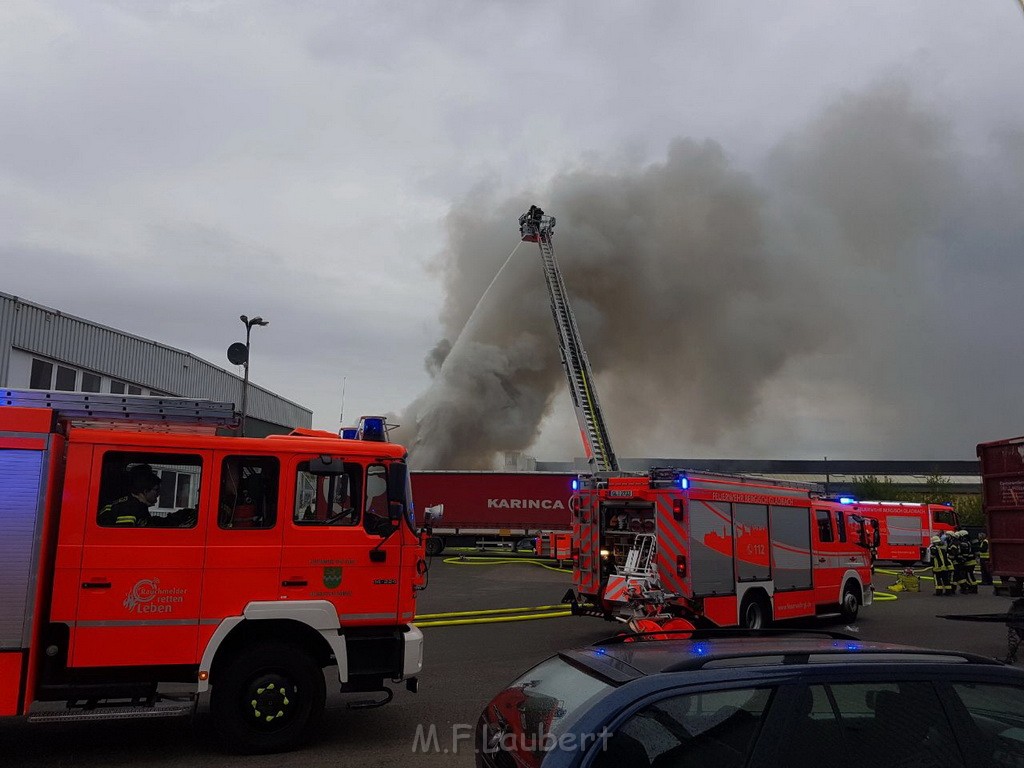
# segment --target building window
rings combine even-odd
[[[50,389],[52,382],[53,368],[53,364],[33,357],[30,378],[30,389]]]
[[[81,387],[81,391],[86,392],[97,393],[101,391],[101,377],[96,374],[82,371]]]
[[[128,385],[127,390],[128,395],[142,395],[142,388],[138,386],[134,385]]]
[[[115,394],[124,394],[126,386],[124,382],[117,381],[115,380],[111,380],[110,385],[110,393]]]
[[[58,365],[56,373],[56,384],[54,389],[61,391],[76,391],[77,370]]]

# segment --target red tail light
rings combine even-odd
[[[686,578],[687,573],[687,566],[686,557],[683,555],[677,555],[677,576]]]
[[[684,501],[680,498],[673,500],[673,516],[676,521],[683,521],[685,514]]]

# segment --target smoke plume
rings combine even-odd
[[[448,215],[449,246],[440,258],[446,296],[442,319],[445,333],[428,359],[434,383],[397,418],[414,467],[444,469],[492,468],[499,451],[530,449],[554,403],[568,397],[536,244],[524,243],[508,256],[518,239],[517,217],[534,202],[556,217],[555,250],[594,371],[615,450],[621,456],[653,456],[659,448],[689,454],[739,445],[780,402],[800,394],[784,382],[810,379],[816,393],[803,403],[811,419],[822,392],[889,403],[886,394],[916,379],[938,352],[927,331],[937,314],[922,289],[937,240],[963,190],[949,127],[899,83],[880,83],[862,93],[843,96],[801,130],[781,140],[757,175],[736,167],[725,148],[710,140],[677,139],[661,162],[612,171],[593,166],[560,173],[543,192],[501,200],[481,188]],[[872,350],[886,361],[904,361],[851,387],[850,380]],[[906,344],[915,337],[917,363],[907,363]],[[769,444],[785,442],[785,430],[761,438]],[[912,417],[895,407],[888,421]]]

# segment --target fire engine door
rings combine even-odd
[[[223,617],[242,615],[247,604],[254,601],[276,601],[280,593],[279,582],[283,531],[291,516],[291,499],[280,494],[281,461],[275,456],[234,454],[215,454],[218,474],[210,485],[216,492],[209,519],[200,634],[200,649],[204,648]]]
[[[293,508],[291,519],[286,523],[280,576],[281,597],[291,600],[327,600],[335,604],[342,625],[398,623],[398,602],[401,565],[402,531],[394,528],[388,519],[387,469],[383,464],[362,465],[354,462],[343,462],[343,471],[331,474],[323,473],[323,467],[310,467],[320,459],[296,462],[291,473]],[[342,460],[333,459],[340,466]]]
[[[71,665],[75,667],[196,664],[202,575],[205,547],[205,522],[201,498],[209,494],[203,483],[203,474],[209,471],[211,457],[197,453],[95,449],[84,531],[77,614],[73,629]]]
[[[812,556],[816,603],[825,604],[838,601],[840,584],[843,575],[848,565],[848,555],[853,546],[845,541],[847,537],[845,528],[837,532],[829,509],[813,509]]]

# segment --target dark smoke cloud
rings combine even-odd
[[[530,449],[555,398],[567,392],[536,246],[524,243],[506,264],[508,249],[517,242],[517,217],[534,201],[556,216],[555,248],[596,376],[615,448],[619,456],[651,456],[655,445],[690,456],[736,444],[762,416],[766,391],[793,376],[811,380],[820,389],[879,402],[877,411],[864,416],[894,431],[918,428],[939,405],[897,393],[926,384],[942,360],[942,340],[934,333],[941,311],[928,290],[946,253],[950,222],[963,215],[965,159],[955,153],[951,129],[935,111],[917,103],[905,85],[887,82],[840,98],[802,130],[782,140],[758,176],[734,167],[726,150],[713,141],[676,140],[661,163],[612,172],[590,167],[558,175],[544,194],[499,200],[481,188],[448,216],[450,246],[440,259],[447,299],[442,318],[446,334],[428,360],[434,384],[398,417],[415,466],[427,468],[490,468],[499,451]],[[780,431],[768,443],[794,437]],[[825,397],[822,409],[839,407]],[[773,454],[787,456],[784,443]]]

